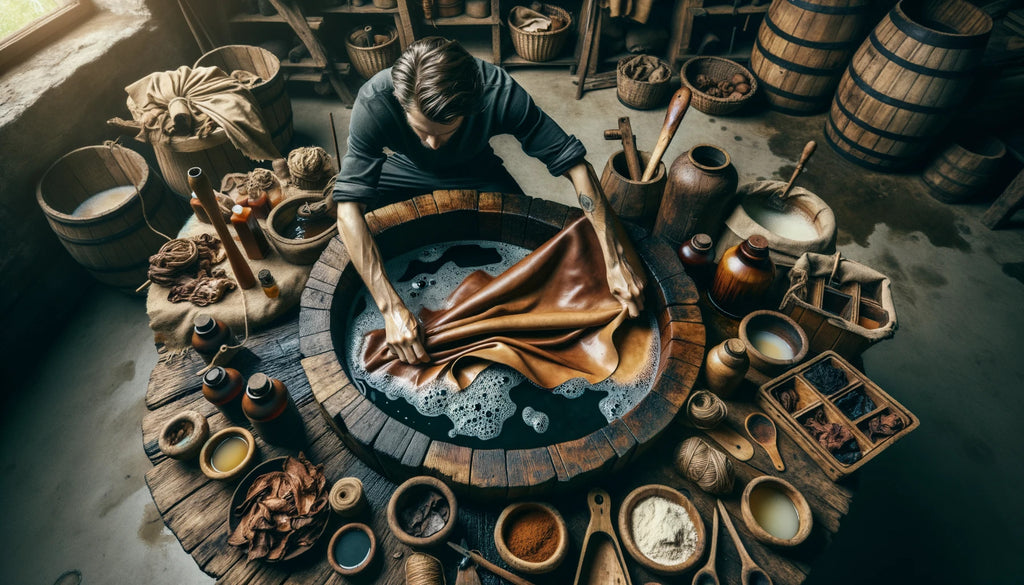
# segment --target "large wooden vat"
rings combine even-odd
[[[867,0],[774,0],[761,25],[750,58],[751,70],[760,83],[765,96],[772,108],[787,114],[804,115],[812,114],[826,109],[845,67],[863,39],[862,35],[871,2]]]
[[[972,71],[981,59],[992,25],[992,19],[978,8],[962,0],[925,1],[921,0],[904,0],[891,10],[857,51],[841,80],[825,126],[826,140],[841,156],[862,166],[878,170],[896,170],[912,165],[950,120],[969,89]]]
[[[146,281],[150,256],[158,251],[166,239],[151,230],[147,222],[154,228],[172,237],[178,232],[185,218],[184,208],[167,191],[159,176],[151,172],[144,158],[137,153],[118,145],[80,148],[58,159],[44,174],[37,186],[37,201],[53,231],[74,259],[101,282],[130,293]],[[125,186],[137,187],[137,193],[94,215],[83,217],[72,215],[77,207],[92,196],[107,190]]]
[[[922,173],[922,179],[935,199],[948,203],[955,203],[967,200],[981,192],[991,181],[999,169],[1000,164],[1006,153],[1005,145],[995,137],[963,137],[948,146]]]

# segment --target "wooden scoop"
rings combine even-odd
[[[816,150],[816,142],[812,140],[806,144],[796,167],[784,189],[779,195],[768,198],[769,205],[776,211],[782,211],[785,207],[785,202],[789,197],[796,179],[802,172],[805,165]]]
[[[660,135],[640,182],[647,182],[654,175],[669,144],[673,138],[690,104],[692,93],[687,87],[681,87],[673,96],[669,105]]]
[[[741,559],[741,585],[772,585],[772,581],[769,575],[758,566],[752,559],[744,548],[725,507],[721,500],[717,500],[718,510]]]
[[[719,529],[718,511],[715,508],[713,520],[713,531],[709,556],[706,563],[693,577],[692,585],[719,585],[719,579],[715,567],[717,544]]]
[[[752,439],[763,447],[769,456],[775,467],[779,471],[784,471],[785,467],[780,454],[777,448],[777,430],[772,420],[763,414],[755,412],[748,415],[745,421],[745,426]]]
[[[623,555],[611,521],[611,505],[608,493],[603,490],[594,488],[589,492],[587,498],[591,516],[581,549],[574,585],[632,585]]]

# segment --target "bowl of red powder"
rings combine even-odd
[[[507,506],[501,513],[495,525],[494,539],[499,555],[510,566],[519,571],[532,574],[546,573],[554,570],[561,564],[568,550],[568,533],[565,521],[555,508],[545,503],[537,502],[519,502]]]

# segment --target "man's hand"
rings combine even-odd
[[[615,266],[606,267],[606,275],[610,291],[628,311],[630,317],[637,317],[644,307],[643,293],[645,284],[645,279],[642,273],[638,273],[619,245],[619,260]]]
[[[430,360],[425,350],[422,330],[418,320],[400,300],[388,310],[382,312],[385,323],[386,343],[391,352],[401,361],[408,364],[424,363]]]

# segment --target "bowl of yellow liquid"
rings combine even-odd
[[[772,310],[757,310],[746,315],[739,324],[738,336],[746,345],[751,367],[766,375],[775,375],[789,369],[804,360],[807,356],[809,345],[808,337],[800,325],[787,315]]]
[[[802,493],[786,480],[772,476],[760,476],[750,481],[746,486],[741,498],[741,508],[742,518],[753,536],[759,541],[772,546],[781,547],[793,547],[803,542],[810,533],[813,525],[813,516],[810,507]]]
[[[200,467],[203,473],[211,479],[220,480],[232,480],[242,475],[252,464],[255,451],[255,441],[250,431],[241,427],[229,427],[214,434],[206,441],[200,453]]]

